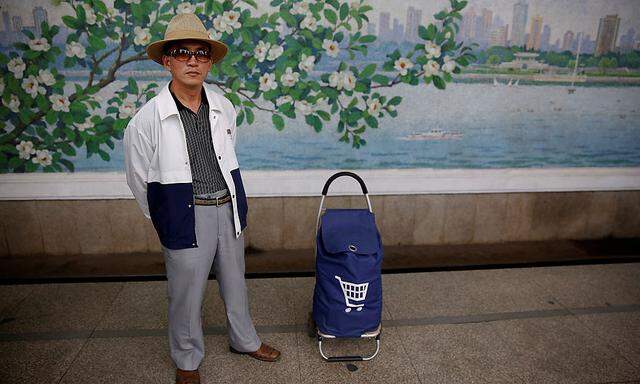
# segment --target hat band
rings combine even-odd
[[[173,39],[191,39],[189,38],[198,39],[211,40],[210,36],[206,33],[201,31],[193,30],[174,30],[168,31],[165,35],[164,40]]]

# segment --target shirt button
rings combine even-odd
[[[191,208],[192,206],[192,204],[188,204],[188,207]]]
[[[196,243],[192,243],[192,246],[196,246]]]

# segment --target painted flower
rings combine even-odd
[[[287,87],[291,87],[293,86],[298,82],[299,78],[299,73],[297,72],[293,72],[291,67],[286,68],[286,69],[284,74],[282,74],[280,80],[283,85]]]
[[[36,156],[32,158],[32,162],[36,164],[39,164],[44,167],[45,166],[51,165],[52,161],[52,158],[50,152],[46,149],[42,150],[37,150],[36,152]]]
[[[338,56],[339,52],[339,48],[338,43],[332,40],[325,39],[322,46],[329,56],[334,57],[334,58]]]
[[[341,73],[336,71],[332,73],[329,77],[329,86],[338,89],[336,90],[341,90],[343,87],[343,78]]]
[[[220,40],[222,37],[222,33],[213,28],[210,28],[208,31],[210,38],[214,40]]]
[[[445,34],[445,38],[448,39],[451,37],[451,32],[449,31],[448,30]]]
[[[126,2],[124,3],[131,4],[140,4],[141,0],[123,0]]]
[[[300,24],[300,27],[304,29],[309,29],[307,30],[315,31],[317,28],[317,21],[313,15],[309,14],[304,18]]]
[[[423,70],[426,77],[438,74],[440,69],[440,68],[439,64],[435,61],[434,60],[430,60],[425,64],[423,66]]]
[[[21,58],[14,58],[9,61],[7,65],[9,70],[13,73],[16,79],[19,79],[23,77],[23,73],[26,67],[25,63],[24,62]]]
[[[195,12],[195,6],[192,4],[188,2],[184,2],[177,5],[176,12],[178,14],[191,14]]]
[[[86,56],[86,52],[84,46],[83,46],[78,42],[73,41],[68,44],[66,44],[66,56],[71,57],[75,56],[81,59],[85,58]]]
[[[27,160],[31,157],[31,155],[35,153],[34,144],[30,141],[26,141],[22,140],[19,144],[15,146],[16,148],[19,152],[19,158]]]
[[[295,101],[295,110],[305,116],[311,114],[313,111],[313,107],[308,101],[304,100],[297,100],[299,101]]]
[[[397,60],[396,60],[394,64],[394,68],[398,71],[399,71],[400,75],[404,76],[407,74],[408,70],[412,68],[413,64],[409,59],[405,58],[401,58]]]
[[[426,55],[427,59],[439,58],[441,55],[441,47],[431,41],[426,41],[425,44],[425,50],[427,54]]]
[[[125,119],[134,116],[136,111],[135,105],[133,102],[129,101],[124,101],[122,105],[119,108],[119,113],[118,117],[122,119]]]
[[[289,95],[285,95],[280,97],[276,100],[276,105],[279,106],[289,103],[293,103],[293,98]]]
[[[3,102],[12,112],[17,113],[19,112],[20,101],[18,97],[16,95],[12,95],[11,94],[10,99],[8,103],[6,103],[3,98]]]
[[[315,64],[315,60],[316,60],[315,56],[308,56],[304,54],[302,54],[299,65],[298,66],[300,70],[307,72],[311,72],[313,69]]]
[[[457,63],[449,56],[445,56],[444,58],[444,62],[442,66],[442,70],[445,72],[449,73],[453,72],[456,67]]]
[[[87,24],[92,25],[96,23],[97,18],[94,12],[92,7],[88,4],[84,3],[82,5],[85,11],[85,20]]]
[[[271,61],[275,60],[279,57],[281,56],[284,51],[283,47],[279,45],[272,45],[268,51],[267,60]]]
[[[262,62],[264,61],[266,57],[270,47],[269,43],[260,40],[254,49],[254,55],[258,62]]]
[[[138,26],[137,25],[134,29],[135,36],[134,40],[134,44],[146,46],[150,41],[151,37],[151,35],[148,28],[142,28]]]
[[[40,69],[37,78],[38,81],[43,83],[48,86],[54,85],[56,81],[54,75],[47,69]]]
[[[25,91],[27,94],[31,95],[32,99],[36,97],[38,93],[39,84],[35,76],[31,75],[22,80],[22,87]]]
[[[301,2],[294,3],[292,8],[290,12],[291,14],[295,14],[306,15],[310,13],[309,3],[305,1],[299,1]]]
[[[344,89],[349,91],[354,89],[356,84],[356,80],[355,76],[352,71],[347,70],[342,72],[343,84]]]
[[[259,79],[259,89],[264,92],[277,88],[277,84],[275,80],[275,75],[272,73],[269,74],[265,73]]]
[[[28,44],[31,50],[36,51],[48,51],[51,47],[47,39],[43,37],[39,38],[36,38],[32,40],[30,40]]]
[[[375,116],[380,112],[382,106],[379,99],[375,98],[370,98],[366,103],[367,107],[367,110],[370,115]]]
[[[225,20],[222,14],[218,16],[213,19],[213,27],[218,31],[230,34],[233,33],[233,27],[228,24]]]
[[[73,124],[77,127],[78,131],[82,131],[81,132],[94,127],[94,123],[90,120],[90,117],[85,118],[85,119],[83,123],[75,123]]]
[[[241,23],[239,21],[240,15],[241,14],[237,11],[230,10],[232,11],[227,11],[223,13],[223,19],[227,25],[234,29],[237,29],[241,27]]]
[[[69,105],[70,103],[67,97],[63,95],[58,94],[54,94],[49,97],[49,99],[52,104],[52,109],[55,111],[60,111],[69,112]]]
[[[113,20],[117,18],[116,17],[121,15],[121,13],[114,7],[112,8],[108,8],[107,14],[109,18],[109,19]]]

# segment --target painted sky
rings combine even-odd
[[[548,24],[551,28],[551,43],[562,36],[566,30],[588,34],[595,40],[599,19],[608,14],[618,14],[621,18],[619,36],[626,33],[629,28],[633,27],[640,33],[640,0],[529,0],[529,19],[533,16],[538,15],[542,16],[544,24]],[[425,23],[436,13],[448,4],[448,0],[405,0],[401,1],[379,0],[364,0],[369,4],[373,6],[375,10],[370,13],[372,22],[377,23],[379,12],[383,11],[389,12],[404,25],[406,17],[406,9],[411,6],[422,10]],[[34,6],[42,6],[47,9],[50,20],[59,24],[61,16],[67,13],[69,8],[65,6],[53,6],[50,0],[33,0],[29,1],[13,0],[0,0],[0,11],[9,11],[11,15],[22,15],[24,25],[33,25],[32,10]],[[470,0],[467,8],[474,7],[478,12],[483,8],[487,8],[493,11],[495,15],[499,15],[505,23],[511,25],[513,5],[517,0]],[[261,9],[267,10],[270,0],[257,0]]]

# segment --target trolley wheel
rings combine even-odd
[[[314,338],[318,335],[317,334],[316,324],[313,318],[312,312],[308,312],[307,327],[306,332],[307,330],[307,334],[310,338]]]

